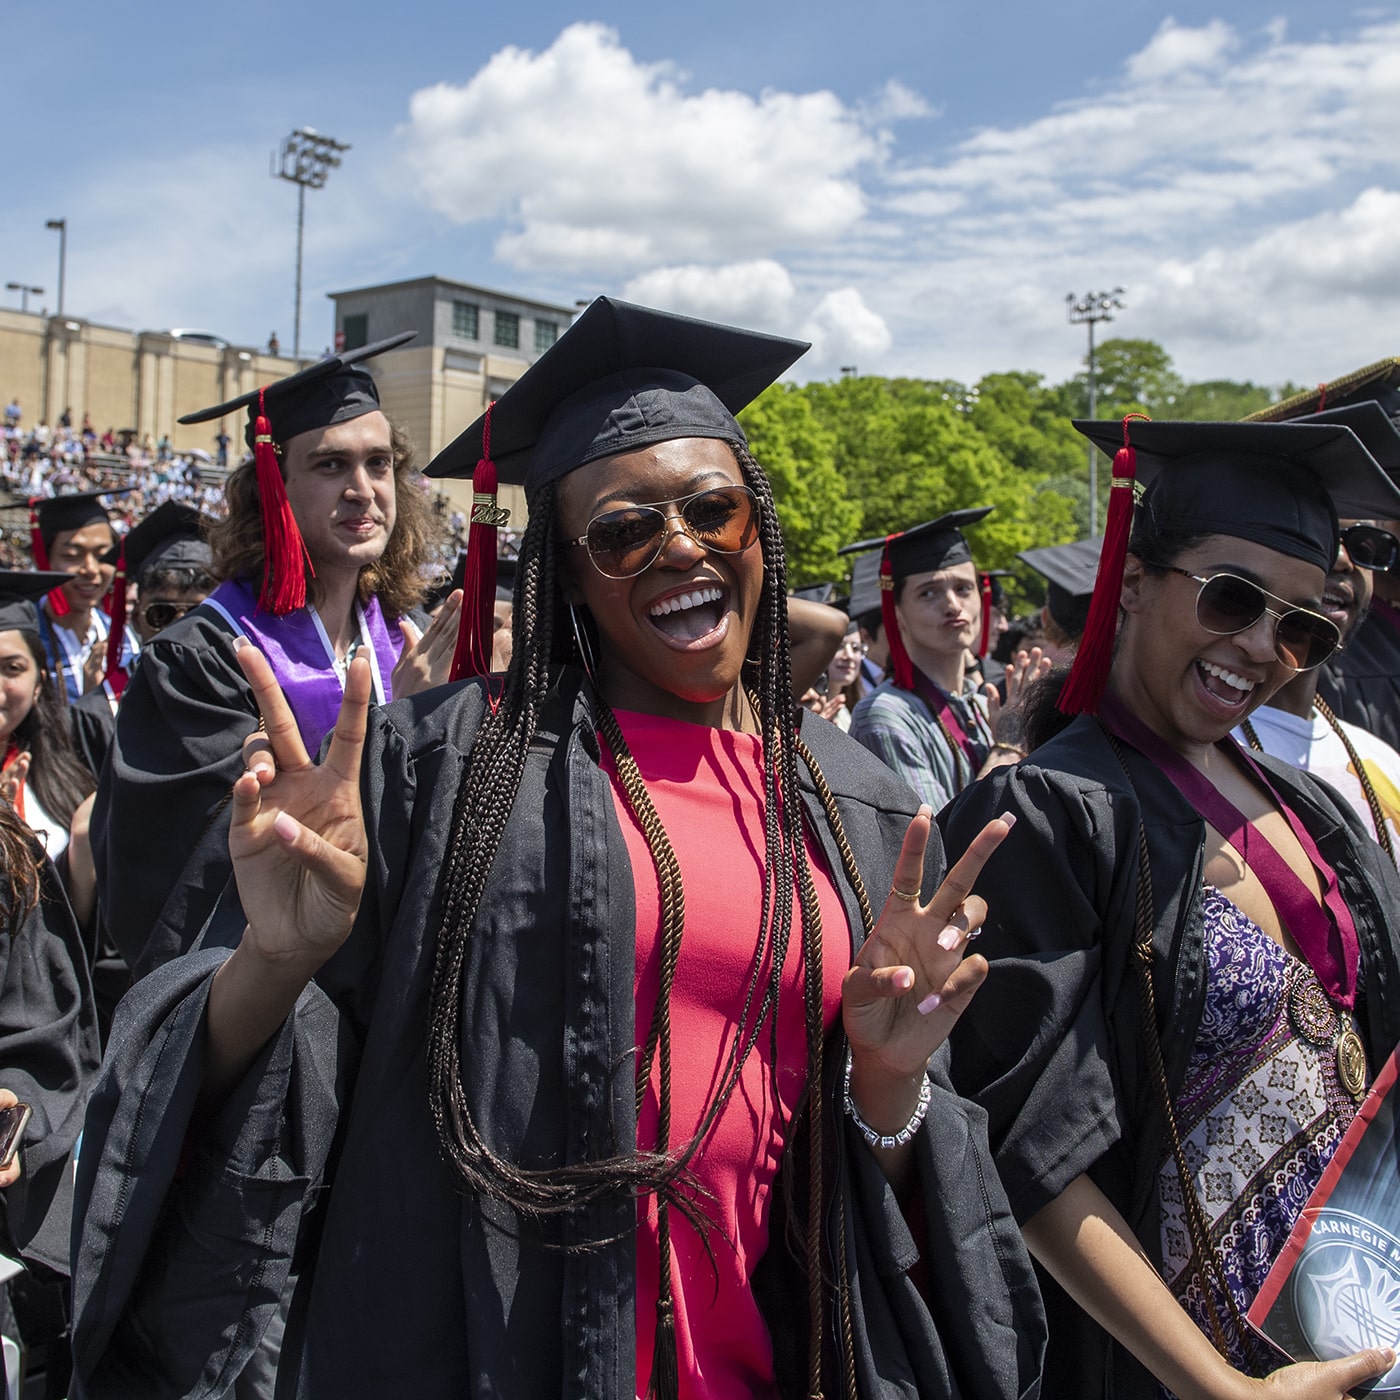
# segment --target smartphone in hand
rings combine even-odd
[[[0,1171],[8,1169],[13,1162],[32,1111],[30,1105],[23,1103],[18,1103],[12,1106],[0,1109]]]

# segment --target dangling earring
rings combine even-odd
[[[568,606],[573,632],[583,668],[590,681],[596,686],[596,662],[586,626],[580,620],[577,608],[570,602]]]

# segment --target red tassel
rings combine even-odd
[[[1321,412],[1325,410],[1326,405],[1328,385],[1325,381],[1318,385],[1318,403],[1315,412]]]
[[[494,636],[494,611],[497,565],[497,529],[509,521],[509,512],[497,506],[497,469],[490,455],[490,433],[493,404],[488,406],[483,427],[483,454],[472,475],[473,497],[464,574],[463,597],[457,642],[449,675],[450,680],[490,676]]]
[[[980,574],[982,614],[980,638],[977,649],[978,657],[985,660],[988,654],[991,632],[991,620],[993,605],[992,575],[986,571]]]
[[[121,660],[126,624],[127,572],[125,554],[125,539],[123,537],[115,574],[113,588],[108,599],[109,633],[106,653],[105,680],[115,697],[120,699],[129,678],[121,665]]]
[[[31,535],[31,550],[36,570],[45,573],[51,569],[46,545],[41,532],[37,508],[39,501],[43,498],[31,497],[28,502],[29,510],[29,523]],[[69,614],[70,606],[60,586],[51,591],[47,596],[51,613],[57,618]]]
[[[1087,622],[1069,677],[1058,700],[1058,709],[1067,714],[1096,713],[1108,680],[1116,637],[1123,574],[1133,514],[1133,488],[1136,477],[1136,455],[1127,435],[1131,419],[1148,419],[1145,414],[1129,414],[1123,419],[1124,445],[1114,456],[1110,498],[1099,565]]]
[[[892,680],[897,687],[906,690],[914,690],[914,666],[902,640],[896,613],[895,588],[889,551],[889,542],[898,536],[893,534],[887,538],[881,561],[880,578],[882,620],[889,648]]]
[[[254,426],[254,457],[264,542],[264,572],[258,607],[279,617],[306,605],[306,569],[314,570],[290,506],[275,449],[271,426],[265,412],[265,391],[259,390],[259,411]]]

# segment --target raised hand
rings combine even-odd
[[[317,766],[307,754],[291,710],[262,653],[245,643],[237,650],[238,661],[255,694],[266,732],[251,735],[244,745],[245,773],[234,783],[229,848],[248,929],[243,942],[264,961],[315,970],[343,943],[353,922],[365,881],[367,843],[359,796],[359,772],[371,686],[369,661],[358,656],[349,667],[345,693],[325,761]]]
[[[998,725],[1003,716],[1019,709],[1031,684],[1052,669],[1051,661],[1037,645],[1029,650],[1018,650],[1010,663],[1005,666],[1006,697],[1003,701],[997,687],[990,682],[983,686],[982,693],[988,702],[989,721],[994,734],[1003,738]]]
[[[14,808],[19,815],[23,816],[23,796],[25,784],[32,759],[30,752],[26,749],[13,756],[0,770],[0,797]]]
[[[853,1062],[852,1092],[868,1122],[885,1132],[907,1121],[930,1056],[938,1049],[988,973],[987,962],[979,956],[963,957],[966,946],[985,918],[986,904],[971,891],[984,864],[1012,828],[1013,816],[988,822],[946,877],[926,906],[920,902],[924,857],[932,826],[932,811],[925,805],[909,825],[895,869],[893,885],[872,935],[866,940],[842,985],[842,1014]]]
[[[82,668],[84,694],[102,684],[106,671],[106,643],[99,641],[90,648],[84,658]],[[120,625],[114,621],[113,626]]]
[[[398,623],[404,639],[404,648],[393,670],[391,688],[395,700],[446,683],[456,645],[463,595],[460,589],[451,593],[426,631],[420,635],[415,625],[406,618]]]

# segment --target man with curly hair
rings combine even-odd
[[[215,593],[152,642],[122,701],[110,763],[100,786],[93,822],[100,891],[115,943],[138,974],[184,950],[190,929],[197,932],[228,877],[226,797],[242,768],[242,743],[258,726],[258,708],[234,656],[245,640],[254,641],[273,663],[308,751],[314,754],[333,725],[351,658],[364,653],[372,664],[375,702],[383,703],[445,680],[456,635],[458,601],[454,598],[431,625],[421,612],[423,567],[435,554],[437,522],[406,435],[382,413],[374,378],[358,363],[412,338],[406,334],[325,360],[244,397],[184,417],[184,423],[208,421],[247,408],[246,440],[253,455],[232,473],[225,488],[229,514],[211,533]]]

